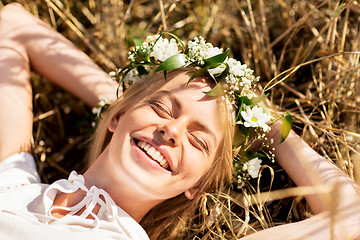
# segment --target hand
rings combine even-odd
[[[32,69],[52,82],[58,85],[77,96],[89,105],[94,107],[98,102],[100,96],[104,96],[109,100],[116,100],[116,91],[118,84],[111,80],[110,76],[101,69],[85,54],[78,49],[69,41],[60,34],[56,32],[40,20],[36,18],[29,13],[19,4],[15,3],[6,5],[2,10],[1,15],[0,36],[4,39],[6,38],[11,45],[16,44],[24,48],[23,54],[27,56],[30,60]]]
[[[281,130],[282,126],[279,120],[275,122],[268,122],[268,124],[271,128],[268,132],[264,132],[264,137],[260,137],[259,139],[250,139],[249,141],[250,145],[249,150],[252,151],[259,151],[272,152],[281,142]]]

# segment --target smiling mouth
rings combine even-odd
[[[134,139],[137,146],[145,153],[156,162],[163,168],[167,170],[167,171],[171,171],[168,161],[166,159],[158,150],[148,143],[147,142],[135,139]]]

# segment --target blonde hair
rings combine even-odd
[[[223,138],[216,151],[216,157],[209,171],[203,176],[198,184],[198,194],[196,198],[192,200],[187,199],[183,193],[173,198],[167,200],[156,206],[142,219],[140,223],[146,231],[151,239],[172,239],[185,235],[187,230],[186,226],[192,225],[197,211],[201,205],[208,192],[221,193],[225,187],[231,182],[232,176],[232,153],[233,125],[230,119],[225,122]],[[168,72],[167,76],[167,80],[165,80],[162,73],[149,74],[140,82],[129,88],[116,102],[112,104],[102,116],[102,118],[97,127],[89,153],[89,162],[93,163],[109,143],[112,135],[107,128],[108,123],[112,117],[118,114],[123,114],[128,108],[155,92],[175,75],[185,74],[190,76],[197,70],[191,66],[186,68],[173,70]],[[223,101],[218,101],[226,111],[230,111]],[[203,77],[210,83],[209,75]]]

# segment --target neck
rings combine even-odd
[[[73,193],[63,193],[57,194],[54,200],[53,205],[54,206],[71,207],[77,204],[85,197],[86,193],[86,192],[79,190]],[[64,216],[68,213],[68,211],[60,209],[55,209],[51,211],[52,216],[57,217],[55,218],[60,218]],[[99,206],[96,206],[93,211],[96,215],[99,209]],[[86,209],[82,209],[76,214],[79,215]]]
[[[109,194],[116,204],[118,206],[138,222],[145,216],[147,212],[151,210],[154,206],[162,202],[158,200],[150,200],[144,197],[144,195],[135,191],[134,192],[134,188],[125,183],[118,183],[114,184],[111,179],[105,178],[99,178],[102,174],[99,173],[98,169],[95,164],[84,174],[85,182],[85,186],[89,189],[93,186],[103,189]],[[71,207],[79,203],[86,196],[86,192],[82,190],[77,190],[76,192],[70,193],[61,193],[56,196],[53,203],[53,206]],[[54,217],[60,218],[66,215],[68,211],[60,209],[55,209],[51,212]],[[100,207],[99,203],[93,210],[94,215],[98,213]],[[76,215],[80,215],[85,209],[81,209]]]
[[[92,166],[88,169],[84,175],[85,180],[85,184],[88,189],[93,186],[103,189],[109,194],[116,204],[118,206],[121,208],[134,219],[138,222],[142,221],[141,220],[153,207],[162,202],[162,200],[156,199],[152,199],[138,189],[141,189],[131,184],[132,180],[127,179],[126,174],[119,172],[113,171],[116,167],[111,164],[104,164],[104,162],[109,161],[108,152],[108,148],[106,148]]]

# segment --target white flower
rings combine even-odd
[[[204,53],[204,59],[206,59],[220,54],[224,51],[220,48],[216,47],[213,47],[210,43],[210,47],[209,45],[207,49]]]
[[[243,165],[243,171],[245,171],[247,170],[249,174],[252,178],[257,178],[259,176],[259,172],[261,165],[262,160],[261,160],[256,157],[250,160]]]
[[[264,132],[266,132],[271,129],[270,128],[266,123],[271,120],[271,115],[265,112],[264,111],[261,106],[255,106],[251,108],[247,105],[245,111],[241,111],[241,115],[244,120],[245,120],[244,125],[246,127],[262,127]]]
[[[148,42],[152,42],[156,41],[157,38],[159,38],[159,35],[150,35],[146,37],[146,41]]]
[[[170,57],[178,53],[179,53],[178,46],[178,45],[175,39],[172,38],[170,41],[168,39],[160,37],[157,41],[150,54],[150,57],[154,57],[155,58],[162,62],[163,62]]]
[[[229,84],[230,88],[230,90],[235,91],[237,91],[241,89],[244,90],[248,90],[252,88],[252,84],[258,80],[253,74],[253,70],[249,69],[246,64],[241,64],[241,62],[236,60],[232,58],[228,58],[225,62],[228,64],[229,68],[229,73],[225,80]]]
[[[238,76],[240,77],[245,75],[245,72],[247,68],[247,65],[245,64],[242,65],[241,62],[236,60],[232,58],[228,58],[226,61],[226,62],[229,66],[229,73],[234,74],[232,75]]]
[[[108,103],[109,102],[105,96],[101,95],[99,97],[99,101],[97,105],[101,107],[105,106],[107,102]]]
[[[106,97],[105,97],[101,95],[99,97],[99,102],[98,102],[96,107],[92,108],[92,113],[98,116],[99,117],[101,113],[102,108],[108,103],[109,103],[109,102]]]
[[[101,107],[93,107],[92,109],[92,113],[97,116],[99,116],[99,115],[101,111]]]
[[[129,84],[133,84],[140,81],[142,77],[139,74],[136,68],[134,68],[130,70],[127,74],[126,76],[125,74],[124,81],[127,82]],[[143,65],[143,67],[144,67],[146,71],[150,71],[151,67],[147,65]]]
[[[109,76],[110,76],[112,81],[117,81],[116,74],[116,72],[115,71],[111,71],[110,73],[109,71]]]
[[[214,56],[222,53],[223,49],[217,47],[213,47],[212,43],[207,43],[204,38],[200,36],[199,38],[197,37],[194,38],[193,41],[189,41],[188,44],[188,48],[189,50],[188,55],[191,60],[192,58],[192,61],[197,62],[200,64],[204,64],[203,60]]]

